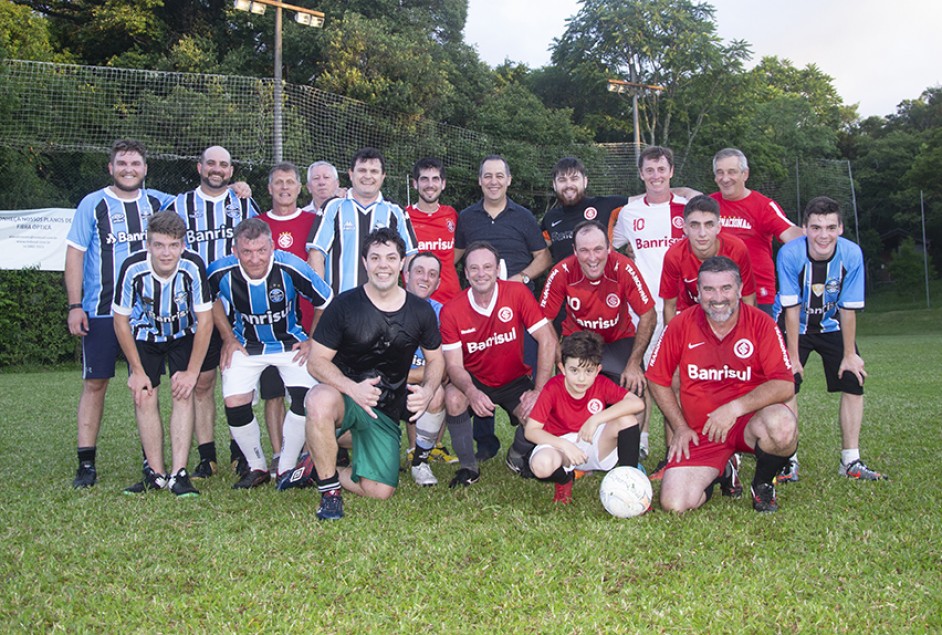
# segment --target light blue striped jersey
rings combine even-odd
[[[165,280],[154,273],[149,252],[144,251],[135,253],[125,260],[119,275],[113,307],[114,313],[128,316],[135,340],[156,343],[171,341],[195,333],[197,321],[196,313],[211,311],[212,299],[204,263],[197,253],[184,250],[176,271]]]
[[[411,222],[405,212],[397,205],[387,201],[380,195],[378,200],[366,206],[362,205],[353,198],[351,190],[346,198],[336,198],[327,203],[320,225],[313,239],[307,246],[308,250],[315,248],[325,255],[327,263],[326,271],[330,272],[328,281],[336,294],[357,287],[366,282],[366,272],[360,253],[362,242],[373,230],[383,227],[390,227],[398,233],[405,243],[407,256],[415,254],[417,241]]]
[[[800,304],[800,334],[830,333],[840,331],[839,309],[859,310],[864,308],[865,279],[863,257],[858,245],[842,237],[838,237],[834,254],[826,261],[812,260],[808,253],[806,236],[790,241],[781,247],[777,256],[777,274],[779,290],[773,315],[778,315],[778,310]]]
[[[111,313],[115,290],[115,283],[124,262],[130,254],[144,249],[148,217],[172,204],[175,197],[155,190],[141,189],[135,200],[125,200],[118,198],[110,186],[85,196],[76,210],[67,238],[68,245],[84,253],[82,306],[90,317],[109,317]]]
[[[412,363],[412,369],[423,367],[427,364],[423,353],[421,347],[416,349]],[[443,304],[429,297],[427,300],[434,310],[437,319],[439,319],[442,306]]]

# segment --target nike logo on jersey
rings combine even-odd
[[[697,343],[688,343],[688,349],[694,349],[705,344],[705,342],[701,342]]]
[[[560,219],[551,223],[551,227],[555,227],[563,221],[564,220]]]
[[[685,284],[689,284],[697,282],[697,278],[696,277],[692,279],[688,279],[684,278],[683,280]]]

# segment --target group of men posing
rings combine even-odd
[[[512,178],[506,159],[488,155],[479,166],[481,200],[459,213],[439,200],[447,182],[442,161],[424,158],[414,165],[412,183],[420,199],[404,210],[382,197],[386,161],[377,149],[361,148],[350,162],[346,192],[333,165],[316,161],[307,171],[312,204],[300,209],[301,174],[290,162],[273,166],[268,178],[273,210],[261,215],[245,183],[231,184],[233,164],[225,148],[209,147],[199,158],[200,187],[175,197],[142,187],[147,170],[145,149],[135,141],[118,141],[108,162],[113,184],[84,198],[69,234],[66,267],[70,332],[83,338],[84,386],[79,405],[77,489],[96,484],[95,449],[107,387],[119,349],[125,353],[144,457],[142,477],[127,493],[167,488],[178,496],[198,495],[186,466],[193,435],[201,458],[192,476],[206,479],[217,472],[214,426],[216,369],[220,370],[237,489],[261,486],[275,474],[278,489],[316,485],[321,494],[319,519],[343,517],[342,489],[379,499],[391,496],[399,483],[400,421],[409,421],[411,475],[420,486],[438,483],[430,466],[446,426],[460,466],[449,486],[470,486],[480,479],[479,463],[498,454],[494,409],[501,406],[517,429],[505,462],[515,472],[555,483],[554,501],[569,502],[575,473],[638,464],[648,453],[647,417],[653,397],[665,418],[666,454],[654,477],[662,476],[661,507],[680,512],[702,506],[718,483],[723,494],[739,496],[738,452],[756,454],[752,502],[757,511],[776,511],[775,482],[798,479],[796,391],[807,356],[816,349],[824,361],[829,391],[841,391],[842,476],[874,480],[884,477],[861,462],[858,449],[865,370],[854,343],[854,311],[863,307],[863,271],[859,247],[842,238],[841,208],[829,198],[813,199],[805,211],[804,230],[793,225],[774,202],[745,187],[749,166],[740,150],[722,149],[713,160],[719,193],[685,199],[670,190],[674,159],[669,149],[649,146],[638,159],[646,194],[636,197],[586,197],[587,173],[579,159],[562,158],[552,173],[558,203],[541,221],[506,195]],[[157,390],[165,365],[172,386],[171,469],[166,471]],[[258,393],[262,399],[275,460],[267,464],[252,403]],[[786,243],[778,257],[779,296],[771,248],[773,236]],[[538,297],[533,281],[550,269]],[[460,286],[457,265],[462,262],[468,289]],[[786,338],[769,315],[779,313]]]

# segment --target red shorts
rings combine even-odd
[[[738,418],[729,432],[725,443],[712,442],[702,433],[698,435],[699,445],[689,444],[690,458],[686,459],[682,455],[679,461],[675,458],[667,465],[666,469],[681,467],[712,467],[722,474],[729,459],[735,452],[745,452],[754,454],[755,450],[745,442],[745,429],[751,419],[757,413],[749,413]]]

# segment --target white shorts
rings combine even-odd
[[[600,458],[598,454],[598,446],[600,438],[606,424],[602,424],[597,428],[591,443],[580,440],[576,432],[564,434],[561,438],[573,443],[587,455],[587,459],[583,464],[564,467],[565,471],[570,472],[577,469],[583,471],[608,471],[614,468],[617,462],[617,446],[606,457]],[[540,444],[535,447],[531,454],[531,458],[541,451],[549,449],[559,451],[547,444]]]
[[[261,374],[267,367],[272,366],[276,367],[286,387],[297,387],[310,388],[317,384],[316,380],[308,373],[306,364],[299,365],[296,361],[292,361],[297,351],[256,355],[245,355],[241,351],[237,351],[233,354],[229,368],[222,370],[222,392],[224,397],[251,393],[255,392]]]

